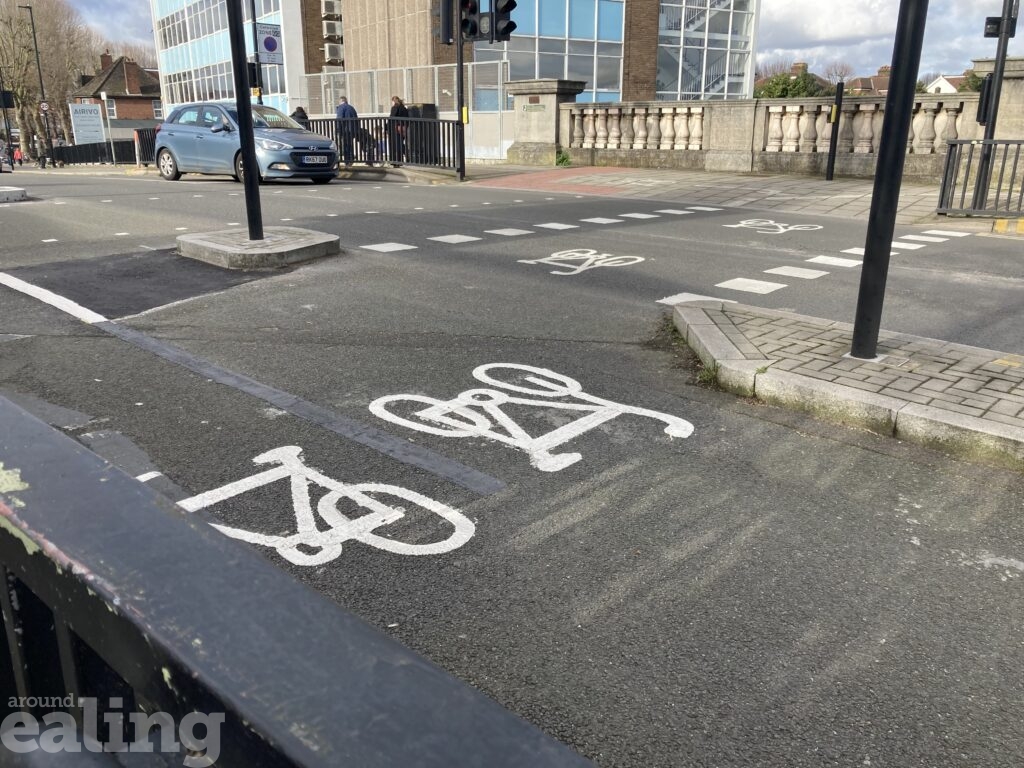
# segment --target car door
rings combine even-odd
[[[198,158],[204,171],[215,173],[232,173],[234,158],[239,146],[239,141],[237,132],[224,111],[218,105],[203,105],[201,112],[201,122],[202,126],[197,135],[197,148]]]
[[[199,105],[190,105],[183,108],[175,120],[161,127],[160,140],[170,149],[176,160],[180,171],[187,172],[198,170],[196,139],[199,128],[199,123],[201,112]]]

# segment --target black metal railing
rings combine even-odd
[[[140,164],[147,165],[154,163],[155,148],[157,131],[157,128],[135,129],[135,139],[138,155],[138,161]]]
[[[1024,158],[1022,152],[1023,140],[949,141],[937,211],[941,214],[980,216],[996,216],[1021,213],[1024,202]]]
[[[328,766],[487,766],[497,768],[591,765],[586,760],[481,694],[304,586],[248,548],[216,531],[197,513],[190,514],[0,396],[0,572],[6,588],[0,589],[0,714],[6,719],[4,744],[35,745],[35,754],[16,755],[0,745],[0,765],[53,765],[33,725],[61,729],[64,738],[47,743],[82,747],[75,764],[120,766],[113,755],[98,752],[98,742],[109,750],[151,743],[161,753],[145,765],[193,765],[207,765],[202,755],[226,767]]]
[[[309,121],[311,131],[334,139],[338,145],[342,163],[408,165],[458,171],[460,134],[457,121],[419,118],[368,117],[350,120],[314,119]]]
[[[134,140],[114,140],[112,149],[111,142],[100,142],[87,144],[53,147],[53,162],[58,165],[89,164],[98,163],[137,164],[135,144]]]

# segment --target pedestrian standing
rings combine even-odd
[[[396,95],[392,97],[392,106],[390,111],[389,128],[389,139],[390,161],[393,166],[399,167],[405,156],[405,144],[408,128],[409,111],[400,97]]]
[[[358,128],[358,115],[354,107],[348,103],[347,97],[341,96],[336,111],[336,132],[342,144],[343,159],[345,166],[351,166],[353,159],[353,146]]]
[[[309,130],[310,123],[308,115],[302,106],[298,106],[290,116],[294,120],[301,125],[302,128]]]
[[[16,147],[14,151],[13,158],[20,168],[23,164],[23,156],[20,147]]]

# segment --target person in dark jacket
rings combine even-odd
[[[396,95],[392,97],[392,106],[390,112],[388,145],[389,149],[389,158],[393,166],[398,167],[404,159],[406,138],[409,125],[408,121],[409,111],[401,98]]]
[[[298,106],[290,116],[294,120],[301,125],[304,129],[309,130],[310,123],[308,115],[302,106]]]
[[[358,130],[358,115],[354,107],[348,103],[347,97],[341,96],[336,111],[336,120],[337,134],[342,145],[343,160],[346,166],[350,166],[354,158],[353,146]]]

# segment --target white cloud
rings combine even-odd
[[[829,63],[840,61],[852,64],[857,75],[873,75],[879,67],[891,63],[901,0],[861,0],[847,3],[824,0],[762,0],[757,50],[758,61],[775,60],[806,61],[814,72],[822,72]],[[990,58],[995,55],[996,40],[983,38],[985,17],[1002,15],[1003,0],[932,0],[927,13],[924,44],[919,72],[939,72],[956,75],[970,66],[972,58]],[[1021,42],[1011,39],[1009,55],[1024,55]]]

